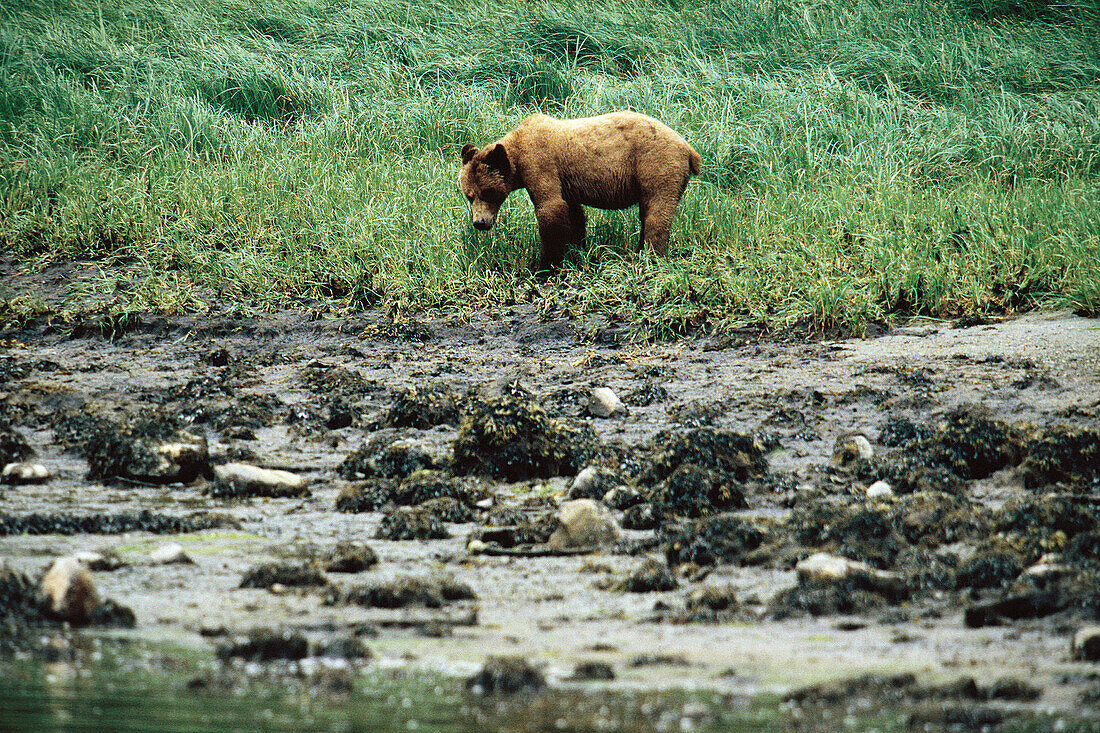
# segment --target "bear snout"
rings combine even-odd
[[[483,231],[487,231],[491,229],[493,223],[492,220],[474,220],[473,224],[476,229]]]

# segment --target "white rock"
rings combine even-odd
[[[50,479],[51,475],[48,469],[40,463],[18,462],[7,464],[0,473],[0,482],[8,484],[17,485],[44,483]]]
[[[39,592],[48,615],[56,619],[76,624],[85,623],[99,604],[99,596],[93,579],[88,567],[72,556],[57,558],[44,575],[39,586]]]
[[[1072,645],[1073,657],[1078,660],[1093,661],[1100,661],[1100,626],[1092,625],[1081,627],[1074,635]]]
[[[567,496],[574,499],[585,498],[602,498],[609,490],[622,483],[622,477],[611,469],[598,466],[587,466],[575,476],[567,491]]]
[[[475,504],[478,508],[487,510],[492,508],[494,502],[492,496],[475,502]]]
[[[92,571],[110,571],[115,570],[122,566],[123,564],[120,558],[112,553],[105,553],[94,551],[87,550],[74,553],[72,557],[83,563]]]
[[[628,414],[628,409],[611,389],[607,387],[598,387],[591,390],[588,411],[592,416],[604,418],[620,416]]]
[[[170,543],[161,546],[150,552],[148,559],[150,563],[156,565],[179,564],[193,564],[193,560],[187,555],[182,545],[178,543]]]
[[[870,590],[889,595],[904,595],[906,591],[905,580],[900,574],[871,568],[868,564],[847,558],[826,553],[816,553],[796,563],[795,571],[801,583],[817,585],[829,585],[851,580],[856,581]]]
[[[871,484],[866,491],[866,496],[869,500],[888,501],[897,497],[892,487],[886,481],[878,480]]]
[[[861,434],[851,434],[839,437],[836,441],[830,465],[834,467],[844,467],[858,459],[869,459],[873,457],[874,451],[867,437]]]
[[[213,467],[216,480],[229,488],[233,494],[245,496],[271,496],[280,497],[301,495],[307,491],[307,479],[287,471],[263,468],[241,463],[229,463]]]
[[[556,549],[602,546],[619,540],[622,536],[621,530],[608,509],[597,501],[590,499],[579,499],[565,502],[561,505],[558,517],[561,524],[550,537],[549,544]]]
[[[471,555],[476,555],[481,553],[488,548],[488,544],[482,540],[476,539],[472,539],[467,545],[467,552]]]

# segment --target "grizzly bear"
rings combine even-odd
[[[490,229],[505,198],[514,190],[526,188],[535,209],[541,245],[536,272],[559,268],[568,246],[584,242],[586,219],[583,206],[617,210],[639,204],[641,227],[638,249],[647,243],[657,255],[665,255],[669,230],[678,204],[691,175],[701,173],[701,157],[679,134],[655,119],[627,110],[586,118],[561,121],[539,113],[529,116],[502,138],[480,150],[470,143],[462,147],[462,166],[457,183],[469,203],[473,225],[480,230]]]

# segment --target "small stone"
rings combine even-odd
[[[606,507],[591,499],[578,499],[562,503],[559,513],[560,525],[549,538],[550,546],[557,549],[604,546],[618,541],[622,536],[619,526]]]
[[[178,543],[170,543],[161,546],[150,552],[148,559],[151,564],[156,565],[181,564],[194,564],[192,559],[187,555],[182,545]]]
[[[581,661],[575,667],[571,680],[578,681],[608,681],[616,679],[612,668],[608,663],[599,661]]]
[[[489,497],[475,502],[475,506],[480,509],[487,510],[492,509],[494,501],[492,497]]]
[[[479,539],[471,539],[467,545],[467,552],[471,555],[478,555],[485,551],[489,546],[487,543]]]
[[[628,577],[614,586],[614,590],[636,593],[642,593],[675,590],[679,585],[668,566],[664,563],[652,559],[648,559]]]
[[[1100,626],[1094,625],[1080,627],[1074,635],[1072,646],[1073,658],[1085,661],[1100,661]]]
[[[866,436],[859,434],[841,436],[835,441],[833,455],[829,465],[835,468],[843,468],[857,460],[862,459],[866,460],[872,458],[874,454],[873,448]]]
[[[23,485],[43,483],[50,479],[51,475],[48,469],[40,463],[18,462],[7,464],[0,473],[0,483],[15,485]]]
[[[602,499],[608,491],[623,483],[621,478],[616,472],[604,467],[596,466],[588,466],[579,472],[571,483],[566,495],[570,499]]]
[[[262,468],[242,463],[229,463],[213,467],[216,479],[211,494],[220,497],[240,497],[253,496],[276,497],[295,497],[308,493],[307,480],[299,475],[287,471]]]
[[[628,409],[611,389],[607,387],[598,387],[591,390],[588,408],[589,414],[596,417],[606,418],[628,415]]]
[[[115,554],[109,552],[105,553],[85,550],[74,553],[72,557],[83,563],[92,571],[112,571],[118,569],[124,565],[123,561]]]
[[[62,557],[55,560],[41,580],[39,590],[45,613],[56,620],[79,624],[85,624],[99,605],[99,596],[93,579],[88,567],[74,557]]]
[[[325,561],[324,570],[328,572],[349,573],[357,573],[368,569],[378,563],[378,556],[369,546],[357,543],[347,542],[341,542],[334,549],[331,554]]]
[[[878,480],[873,483],[867,488],[866,493],[867,499],[875,501],[891,501],[897,497],[892,487],[886,481]]]

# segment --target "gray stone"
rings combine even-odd
[[[607,508],[592,499],[578,499],[562,503],[559,512],[560,525],[549,538],[549,545],[557,549],[604,546],[620,540],[622,536],[619,526]]]
[[[895,499],[896,495],[892,487],[885,481],[880,480],[874,482],[867,488],[866,493],[867,499],[875,501],[891,501]]]
[[[605,387],[598,387],[591,390],[588,410],[591,415],[602,418],[616,417],[628,414],[628,410],[612,389]]]
[[[1074,635],[1072,645],[1073,659],[1088,661],[1100,661],[1100,625],[1090,625],[1079,628]]]
[[[149,554],[148,559],[150,563],[156,565],[179,564],[193,564],[193,560],[187,555],[182,545],[178,543],[170,543],[158,547]]]
[[[229,463],[213,467],[217,484],[221,485],[220,489],[215,490],[215,495],[285,497],[290,496],[299,496],[307,492],[307,479],[287,471],[263,468],[241,463]]]
[[[851,434],[842,436],[836,440],[830,465],[836,468],[846,467],[855,461],[861,459],[869,459],[873,457],[874,451],[867,437],[861,434]]]

